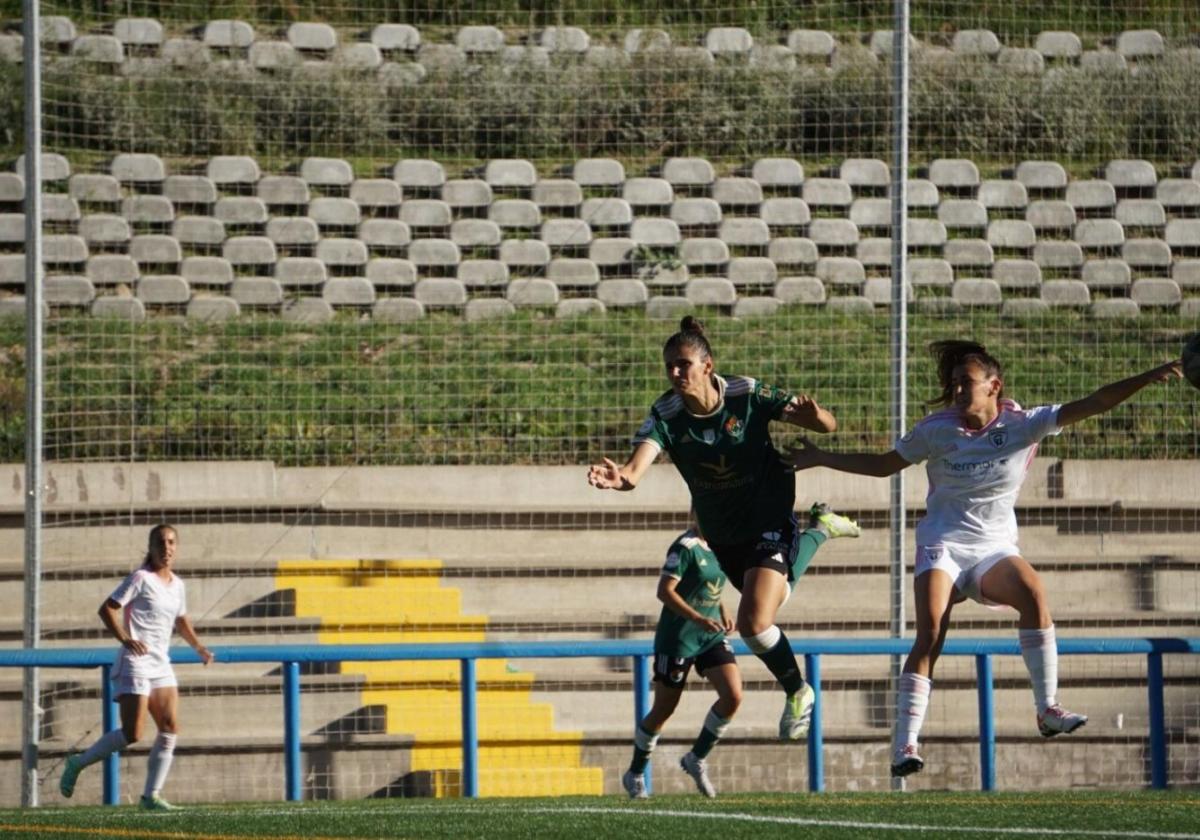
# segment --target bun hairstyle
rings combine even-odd
[[[676,349],[687,347],[699,351],[702,359],[712,358],[712,350],[706,336],[703,323],[693,316],[689,315],[681,319],[679,331],[670,337],[665,344],[663,350],[664,356]]]
[[[163,523],[153,527],[149,533],[148,548],[143,560],[142,566],[151,566],[156,551],[161,555],[164,551],[165,543],[165,532],[170,531],[177,534],[175,527],[169,524]]]
[[[977,342],[960,340],[944,340],[930,343],[929,349],[936,362],[938,381],[942,390],[939,396],[927,402],[931,405],[949,405],[953,400],[953,387],[952,378],[954,370],[962,364],[970,362],[979,365],[986,375],[993,376],[1003,380],[1003,371],[1001,363],[987,352],[986,348]],[[1003,396],[1003,386],[998,396]]]

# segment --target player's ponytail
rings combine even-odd
[[[160,556],[165,552],[165,532],[170,531],[173,533],[177,533],[176,529],[171,524],[162,523],[153,527],[149,533],[148,544],[148,548],[142,562],[143,567],[150,567],[155,553],[157,552]]]
[[[690,347],[700,352],[702,360],[712,357],[712,350],[706,336],[703,322],[691,315],[681,318],[679,331],[670,337],[665,344],[663,350],[664,356],[676,349],[683,347]]]
[[[953,371],[963,363],[972,362],[979,365],[988,376],[995,376],[1003,381],[1003,371],[1001,363],[987,352],[986,348],[977,342],[961,340],[944,340],[932,342],[929,346],[930,353],[934,357],[937,367],[938,381],[942,390],[939,396],[927,402],[931,405],[949,405],[953,400]],[[1000,396],[1004,395],[1002,386]]]

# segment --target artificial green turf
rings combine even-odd
[[[821,795],[739,794],[708,801],[695,796],[665,796],[634,804],[620,797],[501,800],[380,800],[287,804],[197,806],[174,814],[145,814],[133,808],[60,808],[0,812],[0,837],[48,840],[85,837],[260,838],[490,838],[645,838],[649,840],[691,840],[699,836],[734,838],[910,838],[942,834],[967,837],[1009,836],[1070,838],[1200,837],[1200,791],[1066,791],[1011,793],[825,794]]]

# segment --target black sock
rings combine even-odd
[[[776,678],[786,693],[790,695],[803,688],[804,682],[798,662],[785,635],[781,630],[779,639],[775,646],[758,656]]]

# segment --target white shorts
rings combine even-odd
[[[987,606],[1000,606],[983,597],[980,591],[980,580],[999,561],[1011,556],[1020,556],[1020,549],[1013,543],[987,543],[971,545],[948,543],[938,544],[917,546],[916,562],[914,577],[919,577],[924,573],[933,569],[939,569],[951,577],[955,586],[964,596]]]
[[[113,676],[114,696],[119,697],[123,695],[150,695],[153,690],[163,688],[174,687],[178,685],[174,672],[152,676],[147,676],[125,673]]]

